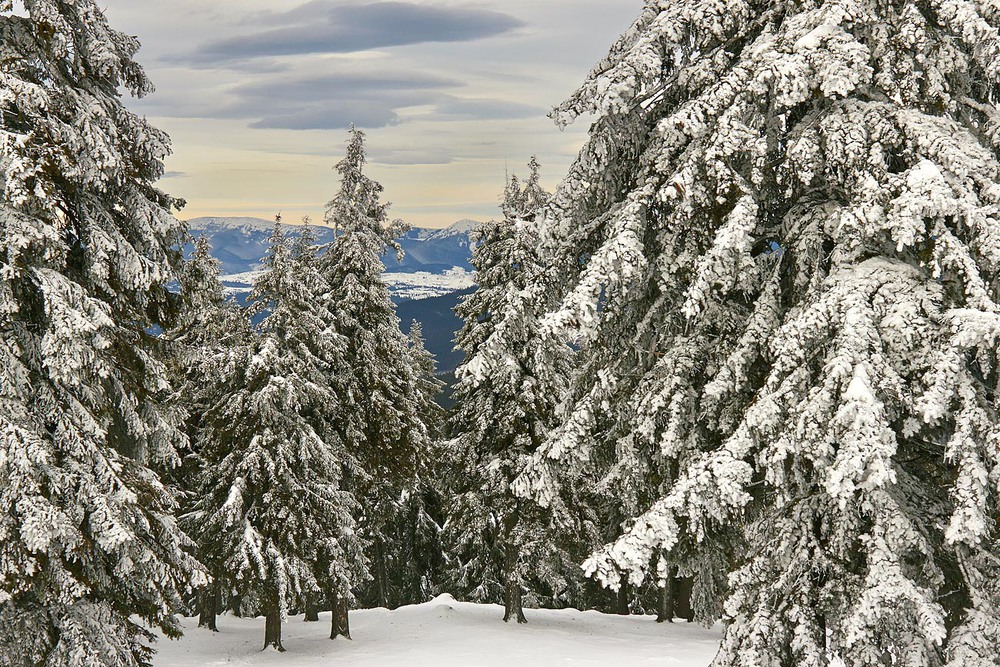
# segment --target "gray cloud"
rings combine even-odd
[[[372,130],[401,123],[401,109],[423,107],[420,113],[407,115],[408,120],[442,122],[478,120],[506,120],[544,117],[547,109],[503,99],[462,97],[457,94],[468,86],[460,81],[436,74],[400,69],[385,71],[362,69],[355,63],[333,63],[333,67],[344,68],[320,74],[284,72],[277,75],[257,76],[240,83],[196,97],[178,93],[174,97],[161,96],[133,103],[133,109],[154,117],[230,119],[244,120],[253,129],[334,130],[346,128],[352,123]],[[417,163],[401,158],[400,164]],[[437,158],[427,163],[446,163]]]
[[[464,30],[444,35],[440,25],[411,27],[408,16],[383,5],[368,10],[368,23],[386,18],[393,26],[368,25],[349,12],[337,14],[336,5],[362,5],[379,0],[219,0],[207,3],[202,0],[101,0],[116,28],[139,36],[144,46],[138,57],[158,87],[158,93],[128,105],[174,135],[176,149],[166,168],[185,171],[189,177],[162,181],[165,188],[189,200],[189,215],[270,215],[279,207],[294,221],[304,212],[322,218],[322,203],[329,198],[331,173],[327,167],[343,155],[343,132],[252,129],[248,126],[305,127],[354,121],[370,130],[370,156],[401,218],[429,226],[464,217],[494,218],[504,183],[504,157],[520,172],[531,153],[539,153],[546,181],[553,183],[572,160],[587,128],[584,122],[560,134],[542,114],[530,119],[530,109],[490,103],[489,98],[543,107],[558,103],[578,85],[611,44],[642,10],[643,0],[512,0],[489,2],[470,0],[403,0],[415,14],[425,9],[454,17],[453,6],[500,11],[496,23],[451,21]],[[430,81],[421,86],[389,85],[362,87],[347,77],[316,78],[328,72],[359,72],[393,82],[419,71],[461,82],[459,86]],[[289,56],[278,29],[293,37],[312,25],[337,38],[330,43],[320,40],[321,53]],[[523,119],[476,123],[472,118],[525,115]],[[382,51],[336,55],[363,46]],[[360,32],[353,40],[347,30]]]
[[[256,129],[323,130],[344,129],[353,124],[366,128],[379,128],[398,124],[399,118],[395,111],[379,103],[351,100],[341,100],[322,108],[310,108],[284,113],[269,115],[251,123],[249,127]]]
[[[462,86],[459,82],[440,76],[417,72],[364,72],[353,68],[351,71],[293,77],[287,76],[258,79],[229,89],[230,102],[210,110],[211,117],[245,118],[251,120],[249,127],[261,129],[320,130],[345,128],[352,124],[371,129],[395,125],[400,122],[399,110],[420,106],[428,108],[426,112],[415,118],[442,121],[544,117],[546,112],[542,108],[499,99],[458,97],[450,92]]]
[[[459,87],[459,82],[444,77],[416,72],[394,73],[364,72],[354,70],[347,72],[332,72],[320,75],[311,75],[262,79],[234,87],[231,92],[243,99],[266,101],[282,104],[286,100],[298,103],[321,101],[342,97],[359,98],[396,97],[401,93],[417,93]]]
[[[437,76],[418,73],[365,73],[353,71],[331,73],[324,75],[262,80],[237,86],[231,91],[238,100],[231,107],[232,113],[257,119],[249,126],[258,129],[289,129],[296,130],[341,129],[353,123],[366,128],[379,128],[399,123],[398,109],[431,104],[441,96],[443,90],[460,86],[458,82]]]
[[[403,2],[380,2],[369,4],[341,5],[331,0],[315,0],[288,12],[257,14],[251,20],[253,24],[268,27],[246,35],[209,42],[181,59],[196,65],[213,66],[259,58],[297,55],[351,53],[381,48],[435,42],[454,42],[471,41],[505,34],[524,25],[519,19],[501,12],[482,9],[420,5]]]
[[[545,117],[549,110],[540,107],[504,100],[485,98],[462,98],[451,96],[444,96],[435,107],[435,119],[440,120],[498,120],[519,119],[537,117]]]
[[[430,165],[441,165],[450,164],[455,161],[455,157],[445,148],[428,149],[424,148],[418,149],[394,149],[381,146],[370,146],[368,153],[368,157],[371,162],[384,165],[401,166]]]

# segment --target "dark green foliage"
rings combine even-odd
[[[530,180],[522,186],[515,176],[507,186],[503,204],[504,220],[482,226],[472,261],[476,269],[477,289],[463,300],[457,311],[466,323],[457,336],[457,346],[466,353],[455,392],[457,406],[450,423],[452,437],[448,444],[448,462],[452,469],[451,505],[446,534],[451,563],[451,583],[457,594],[477,601],[504,602],[508,618],[523,620],[519,610],[523,599],[532,605],[561,606],[578,603],[580,578],[578,564],[593,528],[588,511],[576,505],[577,498],[569,488],[558,506],[545,507],[514,494],[512,486],[555,422],[557,404],[569,372],[571,350],[565,342],[543,335],[533,305],[524,300],[525,287],[538,277],[542,265],[537,255],[536,218],[547,197],[538,184],[538,165],[532,160]],[[480,359],[486,350],[492,363],[485,367]]]
[[[183,204],[154,188],[169,150],[169,138],[123,107],[120,89],[141,97],[153,88],[134,58],[138,41],[113,30],[93,0],[0,2],[0,380],[0,664],[61,667],[100,664],[134,667],[150,663],[151,626],[176,637],[180,627],[172,614],[189,585],[202,579],[197,563],[187,553],[189,542],[174,520],[176,500],[154,471],[175,466],[184,440],[177,413],[169,406],[170,388],[160,346],[149,331],[168,326],[176,304],[165,287],[177,268],[182,227],[169,210]]]

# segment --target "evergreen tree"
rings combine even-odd
[[[388,205],[380,200],[383,187],[365,174],[364,133],[352,128],[345,158],[335,166],[340,178],[340,189],[327,206],[326,222],[337,229],[339,234],[320,259],[320,270],[330,290],[327,297],[335,316],[336,329],[346,338],[341,367],[345,369],[336,380],[341,412],[334,428],[358,465],[351,471],[350,486],[364,501],[358,530],[370,543],[373,580],[365,600],[381,605],[390,605],[389,554],[395,552],[390,526],[396,521],[404,491],[411,493],[430,448],[429,431],[422,418],[429,410],[426,381],[421,378],[407,338],[401,331],[390,294],[382,278],[382,256],[388,247],[399,247],[393,240],[407,229],[400,221],[389,222]],[[347,603],[351,592],[345,588],[338,593],[341,607],[335,615],[331,636],[347,635]]]
[[[534,470],[518,487],[544,503],[596,461],[628,460],[621,474],[643,476],[636,488],[662,486],[661,497],[626,527],[625,535],[587,561],[587,570],[612,586],[664,575],[663,564],[704,562],[712,571],[701,578],[729,582],[728,594],[711,584],[696,601],[709,618],[724,595],[727,632],[715,665],[996,665],[1000,634],[996,481],[1000,476],[995,438],[998,204],[1000,179],[993,100],[1000,60],[996,10],[984,3],[785,3],[688,0],[669,4],[652,3],[555,117],[563,124],[588,111],[598,115],[588,142],[555,197],[545,231],[552,269],[532,297],[541,303],[560,302],[543,321],[546,329],[578,337],[584,358],[561,429],[541,447]]]
[[[170,472],[169,478],[180,497],[182,526],[198,545],[204,540],[202,518],[197,508],[201,490],[200,481],[204,473],[204,463],[199,449],[204,415],[214,405],[228,395],[230,388],[223,370],[230,354],[248,345],[251,334],[249,323],[236,304],[226,299],[220,277],[220,262],[212,256],[210,242],[206,236],[195,239],[193,253],[184,263],[179,279],[181,306],[174,327],[163,335],[172,344],[173,374],[176,397],[174,403],[184,409],[186,434],[190,445],[182,458],[182,464]],[[216,631],[216,613],[222,602],[224,568],[205,554],[198,554],[214,580],[199,591],[199,626]]]
[[[455,509],[449,519],[450,542],[459,565],[457,586],[476,601],[504,600],[505,619],[525,623],[521,599],[526,593],[535,605],[548,598],[550,604],[567,603],[565,597],[577,570],[573,557],[567,555],[567,535],[585,535],[590,527],[575,499],[568,504],[552,503],[554,511],[512,493],[511,486],[547,435],[554,422],[556,406],[569,373],[570,349],[561,339],[539,335],[534,305],[525,299],[529,287],[543,270],[536,254],[536,219],[547,198],[539,184],[538,163],[532,158],[530,178],[523,187],[515,175],[505,189],[502,209],[505,219],[481,226],[472,259],[478,288],[461,302],[456,311],[465,322],[456,339],[457,347],[466,353],[455,391],[457,407],[452,419],[451,456],[456,467]]]
[[[410,323],[408,338],[410,357],[418,387],[418,413],[428,432],[428,450],[422,454],[415,478],[409,486],[403,488],[394,511],[394,520],[389,526],[389,561],[387,569],[391,579],[389,583],[391,607],[425,602],[440,592],[445,564],[442,541],[443,507],[443,493],[440,465],[442,459],[441,438],[445,412],[435,401],[445,383],[435,377],[435,359],[425,348],[421,324],[415,320]]]
[[[151,469],[174,466],[183,436],[165,400],[169,395],[166,369],[151,328],[166,325],[174,305],[165,287],[179,261],[178,241],[183,229],[169,209],[182,204],[154,188],[169,150],[169,138],[123,107],[119,90],[141,97],[153,88],[134,58],[139,42],[112,29],[93,0],[0,2],[0,402],[0,663],[7,665],[146,665],[152,656],[150,625],[175,638],[181,631],[172,613],[190,582],[199,585],[203,576],[186,550],[189,543],[174,519],[175,499]]]
[[[280,225],[276,224],[263,274],[256,282],[250,298],[250,314],[267,312],[254,338],[241,350],[226,353],[218,371],[231,390],[206,412],[200,446],[205,473],[197,514],[203,525],[201,546],[208,559],[222,566],[244,609],[261,612],[266,617],[264,646],[281,650],[281,623],[290,605],[303,606],[306,595],[320,588],[331,588],[343,578],[354,579],[364,575],[363,546],[354,529],[357,503],[352,493],[341,487],[342,472],[353,464],[330,426],[339,416],[340,404],[331,385],[329,359],[335,358],[346,343],[333,327],[324,302],[317,297],[322,280],[315,270],[315,248],[300,243],[292,253]]]
[[[436,359],[426,348],[422,324],[414,319],[410,324],[408,335],[408,347],[411,361],[417,381],[421,405],[418,410],[423,423],[427,426],[429,437],[434,440],[440,438],[445,418],[445,410],[437,403],[437,399],[446,384],[436,376]]]
[[[198,359],[208,356],[206,349],[210,350],[231,332],[231,319],[238,318],[239,314],[231,302],[227,301],[220,277],[221,262],[212,255],[211,241],[205,235],[195,239],[191,256],[183,262],[178,282],[182,304],[174,323],[173,334],[166,337],[171,340],[182,342],[185,348],[182,362],[185,366],[196,365]]]

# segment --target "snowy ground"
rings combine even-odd
[[[474,273],[466,271],[460,267],[455,267],[439,274],[425,272],[407,273],[387,272],[383,273],[383,278],[393,295],[400,299],[414,300],[433,297],[468,288],[474,285]]]
[[[548,667],[552,666],[675,667],[707,667],[720,642],[721,632],[686,623],[657,624],[652,617],[617,617],[594,612],[525,610],[528,625],[503,624],[501,607],[457,602],[447,595],[427,603],[395,610],[376,609],[350,612],[353,641],[328,640],[330,614],[320,615],[320,623],[304,623],[301,616],[290,618],[283,627],[283,642],[288,652],[260,651],[264,621],[220,617],[218,634],[196,628],[196,619],[185,619],[185,637],[177,642],[161,639],[156,645],[159,652],[153,663],[155,667],[251,666],[314,667],[336,665],[368,667]]]
[[[417,272],[412,273],[396,272],[384,272],[383,278],[393,295],[401,300],[413,300],[434,297],[468,288],[474,285],[474,273],[459,267],[454,267],[441,273]],[[221,280],[227,291],[234,293],[249,292],[256,277],[260,276],[262,271],[254,271],[221,276]]]

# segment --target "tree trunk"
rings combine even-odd
[[[657,621],[658,623],[667,622],[673,623],[674,611],[675,568],[670,567],[665,580],[659,592],[660,592]]]
[[[691,597],[693,588],[694,580],[688,577],[677,578],[675,589],[676,590],[675,601],[675,616],[686,619],[689,623],[694,621],[694,612],[691,602]]]
[[[305,596],[305,611],[304,622],[319,622],[318,607],[316,600],[317,594],[314,592],[307,592]]]
[[[211,614],[208,628],[214,632],[218,632],[217,623],[217,617],[221,610],[222,596],[222,583],[217,580],[213,584],[212,588],[211,607]]]
[[[373,570],[375,571],[377,592],[380,607],[386,608],[390,608],[387,591],[387,570],[384,547],[380,539],[375,539],[375,560]]]
[[[413,504],[410,510],[409,529],[409,537],[410,549],[408,569],[408,573],[410,580],[410,591],[407,592],[406,597],[399,601],[403,604],[419,604],[426,601],[424,593],[425,589],[423,575],[431,576],[431,565],[432,561],[429,555],[422,552],[418,535],[419,511],[417,505]],[[421,566],[425,561],[427,564],[426,568]]]
[[[214,632],[218,632],[217,625],[217,615],[219,603],[220,591],[220,586],[215,579],[211,584],[200,589],[199,594],[199,628],[203,627]]]
[[[522,595],[520,586],[509,579],[505,589],[505,609],[504,622],[509,622],[513,617],[520,624],[527,623],[522,607]]]
[[[616,607],[616,614],[625,616],[630,615],[630,597],[629,586],[626,579],[623,576],[620,582],[620,586],[617,592]]]
[[[267,609],[265,619],[265,633],[264,646],[262,650],[272,647],[281,652],[285,651],[281,643],[281,615],[277,604],[272,602]]]
[[[229,601],[229,607],[232,611],[233,615],[238,618],[242,618],[242,596],[238,593],[234,591],[231,594]]]
[[[346,596],[340,596],[337,590],[333,589],[330,594],[331,608],[332,612],[331,617],[331,633],[330,638],[335,640],[338,636],[342,636],[347,639],[351,639],[349,624],[349,608]]]
[[[513,618],[520,624],[527,623],[522,608],[522,594],[521,587],[514,573],[518,557],[517,549],[512,545],[508,545],[505,560],[505,586],[504,601],[505,607],[504,622],[508,622]]]

